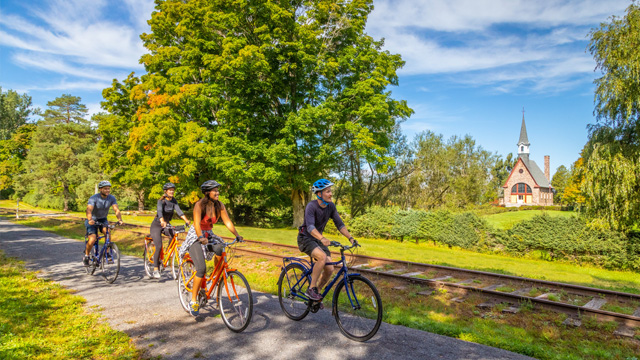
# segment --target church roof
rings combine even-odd
[[[525,124],[524,113],[523,115],[522,122],[519,140],[518,143],[518,145],[522,144],[526,145],[530,145],[529,141],[528,140],[526,128]]]
[[[544,173],[533,160],[529,160],[521,157],[525,165],[529,171],[535,182],[541,187],[550,188],[551,186],[550,182],[547,179]]]

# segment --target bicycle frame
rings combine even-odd
[[[321,295],[324,298],[333,287],[341,276],[345,286],[346,291],[352,307],[359,308],[360,306],[359,302],[355,296],[352,296],[353,292],[352,286],[348,282],[349,277],[352,276],[361,275],[358,273],[349,273],[345,260],[344,249],[341,249],[341,260],[334,262],[329,262],[324,265],[342,265],[334,277],[328,284]],[[302,277],[294,284],[292,285],[288,277],[286,278],[293,295],[305,301],[311,301],[304,293],[300,294],[292,289],[298,289],[300,285],[307,281],[311,282],[311,275],[315,263],[310,262],[305,259],[294,257],[285,257],[283,260],[283,269],[285,268],[288,262],[296,263],[302,266],[305,270]],[[354,303],[353,299],[355,299],[356,304],[354,307]]]
[[[94,255],[98,261],[104,256],[107,256],[106,251],[107,251],[107,247],[110,242],[110,229],[108,225],[101,223],[95,223],[98,225],[106,229],[103,236],[96,236],[96,240],[93,246],[94,250]],[[100,250],[99,245],[100,239],[104,238],[105,240],[101,249]],[[85,237],[85,244],[87,241],[87,237]]]
[[[223,281],[227,284],[227,272],[235,271],[236,269],[229,267],[226,258],[226,245],[213,271],[209,276],[208,276],[203,279],[201,287],[205,292],[207,299],[211,299],[211,294],[216,287],[219,282]],[[189,284],[195,277],[195,273],[193,273],[190,278],[185,281],[185,284]],[[228,291],[229,286],[225,286],[225,290],[227,291],[227,295],[229,299],[233,299],[231,295]],[[187,260],[192,260],[188,254],[183,257]],[[235,292],[235,285],[232,278],[231,283]],[[211,280],[211,285],[207,290],[207,283]],[[234,294],[237,300],[238,295],[236,292],[235,294]],[[180,276],[184,276],[184,274],[180,274]],[[187,289],[190,291],[193,289]]]
[[[164,247],[160,248],[159,262],[166,268],[173,254],[177,251],[178,243],[177,237],[178,233],[174,233],[174,234],[166,249],[167,249],[167,255],[168,256],[164,257],[165,250],[164,252]],[[145,247],[147,250],[147,255],[152,263],[153,257],[153,253],[148,252],[148,246],[149,242],[152,242],[152,238],[145,236]]]

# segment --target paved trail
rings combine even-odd
[[[30,269],[41,271],[41,275],[76,290],[76,294],[86,298],[88,306],[98,305],[111,326],[126,333],[134,339],[138,348],[147,350],[149,356],[160,356],[164,359],[193,358],[198,355],[213,359],[290,359],[294,358],[359,359],[531,359],[524,356],[506,351],[417,330],[383,323],[377,335],[366,343],[352,342],[341,334],[329,310],[320,311],[299,322],[291,321],[283,315],[276,296],[254,292],[254,314],[251,324],[243,333],[236,334],[226,328],[216,310],[209,306],[202,309],[200,317],[194,318],[183,311],[178,299],[176,283],[166,276],[159,281],[145,278],[141,259],[123,255],[120,275],[114,284],[108,286],[97,270],[97,276],[86,275],[81,265],[82,243],[47,232],[14,224],[0,218],[0,248],[8,255],[25,260]]]

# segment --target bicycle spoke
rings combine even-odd
[[[226,278],[220,281],[217,295],[219,308],[223,320],[229,329],[235,332],[242,332],[248,325],[252,316],[253,300],[251,290],[248,283],[242,274],[236,271],[232,271],[227,274]]]
[[[286,267],[281,274],[278,283],[278,289],[279,301],[282,309],[286,316],[293,320],[301,320],[307,315],[310,309],[309,306],[309,302],[304,298],[297,295],[300,294],[304,294],[308,285],[308,280],[304,278],[304,270],[302,266],[298,264],[293,263],[286,266]]]
[[[353,340],[360,341],[365,341],[371,338],[377,331],[380,325],[382,316],[382,307],[379,293],[373,284],[366,278],[359,276],[350,276],[346,287],[343,281],[337,285],[333,305],[335,318],[342,332],[348,337]]]

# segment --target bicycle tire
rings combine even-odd
[[[278,297],[281,308],[287,317],[295,321],[299,321],[305,318],[308,314],[310,310],[310,303],[294,295],[301,292],[303,295],[306,290],[304,286],[308,287],[310,280],[305,280],[300,283],[293,293],[290,287],[297,283],[299,279],[303,276],[305,269],[302,265],[295,263],[289,263],[283,270],[280,275],[278,282]]]
[[[179,250],[177,247],[173,250],[172,262],[171,267],[171,273],[174,280],[177,281],[178,279],[179,265],[179,260],[178,256]]]
[[[218,284],[217,297],[219,310],[224,323],[232,331],[238,333],[246,329],[252,318],[253,304],[253,299],[251,289],[247,280],[239,271],[229,271],[226,280],[221,279]]]
[[[103,277],[104,277],[106,282],[110,284],[114,282],[117,278],[119,273],[120,265],[120,253],[118,248],[115,243],[109,243],[101,259],[101,265]]]
[[[185,260],[180,264],[179,269],[179,274],[177,286],[178,288],[178,293],[182,307],[185,312],[189,313],[189,303],[192,297],[192,291],[193,279],[189,280],[191,276],[195,271],[195,266],[192,260]]]
[[[155,245],[152,243],[149,244],[147,244],[143,253],[144,263],[144,269],[147,276],[151,278],[153,277],[153,254],[155,250]]]
[[[347,293],[344,281],[339,281],[335,289],[333,299],[333,313],[336,321],[342,333],[348,338],[355,341],[363,342],[368,340],[376,334],[381,324],[383,310],[380,295],[378,291],[371,281],[360,275],[350,275],[347,281],[349,288],[350,298]],[[355,306],[351,306],[353,302]]]

